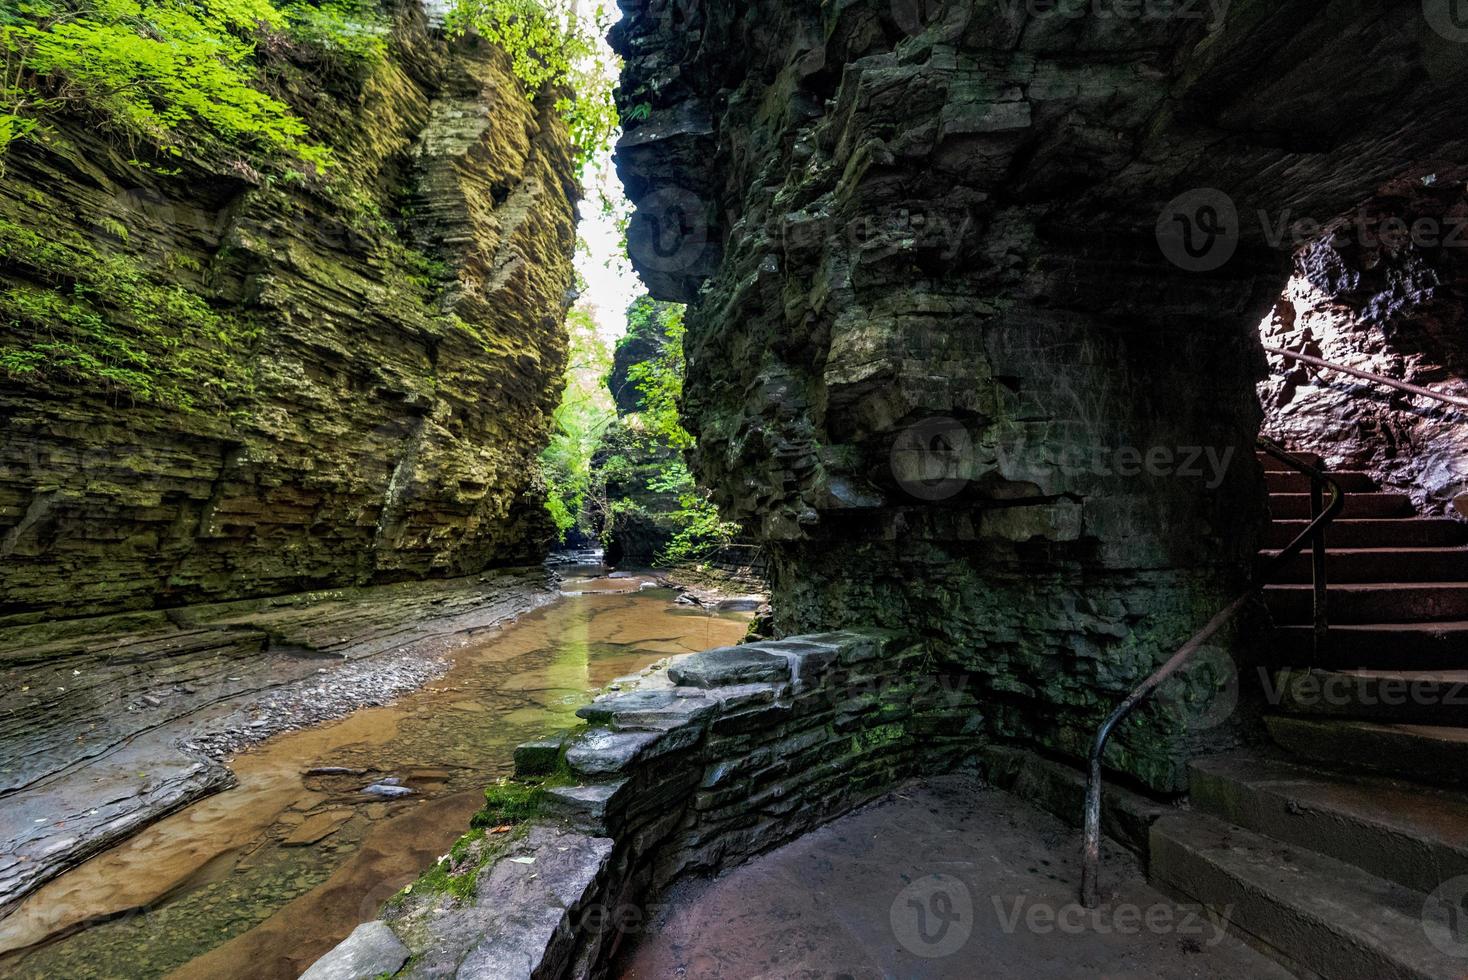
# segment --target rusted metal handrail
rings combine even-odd
[[[1448,394],[1362,370],[1338,364],[1301,352],[1266,345],[1262,345],[1266,352],[1293,359],[1320,368],[1342,373],[1416,395],[1430,398],[1462,408],[1468,408],[1468,398]]]
[[[1254,585],[1224,608],[1167,661],[1139,685],[1112,711],[1098,730],[1091,747],[1086,788],[1081,898],[1085,908],[1096,908],[1100,858],[1102,767],[1105,747],[1115,727],[1151,695],[1239,612],[1256,591],[1302,551],[1307,542],[1313,542],[1312,571],[1314,594],[1315,649],[1318,654],[1327,627],[1324,529],[1344,508],[1344,496],[1338,485],[1323,468],[1293,455],[1263,437],[1257,441],[1263,451],[1311,477],[1312,520],[1302,532],[1266,564],[1257,570]],[[1324,491],[1329,489],[1330,504],[1324,504]]]
[[[1323,651],[1328,631],[1326,557],[1323,529],[1340,514],[1345,502],[1344,493],[1325,469],[1288,452],[1271,440],[1261,437],[1256,442],[1262,451],[1310,477],[1311,523],[1276,556],[1255,571],[1256,587],[1268,583],[1291,560],[1298,555],[1307,541],[1312,544],[1313,653],[1317,659]],[[1331,495],[1330,505],[1324,504],[1324,493],[1329,488]],[[1314,529],[1318,524],[1320,529],[1318,535]]]

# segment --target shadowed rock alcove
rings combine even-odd
[[[862,0],[841,4],[631,2],[613,41],[627,61],[620,101],[630,121],[616,160],[638,210],[631,229],[631,256],[658,298],[689,300],[686,424],[699,438],[694,467],[727,514],[744,521],[771,552],[779,627],[792,633],[865,622],[926,636],[934,655],[983,684],[991,734],[1081,756],[1101,714],[1242,588],[1255,553],[1264,497],[1252,447],[1262,419],[1254,384],[1267,374],[1256,328],[1288,280],[1293,243],[1275,230],[1311,216],[1322,226],[1394,180],[1424,180],[1434,158],[1460,156],[1464,53],[1411,8],[1248,3],[1190,17],[1066,18],[1047,6]],[[1158,709],[1120,733],[1108,761],[1157,790],[1181,790],[1184,759],[1200,744],[1229,740],[1228,732]],[[1353,84],[1325,92],[1318,81],[1345,69]]]

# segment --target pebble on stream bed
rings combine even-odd
[[[311,727],[341,718],[361,708],[386,705],[407,693],[447,674],[452,662],[444,656],[427,657],[409,650],[319,670],[317,679],[233,712],[218,731],[202,734],[180,744],[183,749],[220,761],[284,732]]]

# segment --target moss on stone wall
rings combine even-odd
[[[628,128],[616,156],[637,211],[628,230],[631,256],[656,299],[688,302],[686,427],[699,438],[690,465],[727,517],[740,520],[771,557],[777,629],[797,633],[864,621],[921,636],[952,668],[970,672],[994,706],[992,732],[1084,757],[1085,743],[1113,705],[1245,586],[1263,516],[1262,478],[1252,453],[1261,413],[1252,385],[1264,366],[1255,329],[1284,278],[1289,251],[1267,241],[1284,215],[1329,219],[1415,160],[1438,160],[1462,139],[1453,119],[1468,64],[1424,27],[1416,8],[1250,3],[1220,19],[1059,17],[1047,4],[707,0],[670,17],[665,4],[629,0],[612,40],[626,60],[620,102]],[[1179,724],[1149,713],[1117,741],[1114,762],[1160,790],[1181,789],[1184,759],[1201,741],[1228,742],[1222,725]],[[1224,194],[1244,218],[1223,262],[1204,273],[1187,267],[1157,230],[1177,194]],[[1338,63],[1383,64],[1383,51],[1408,70],[1370,73],[1360,84],[1324,97],[1312,81]],[[1190,446],[1230,459],[1215,475],[1178,465]],[[1156,453],[1174,465],[1147,471],[1111,462]]]
[[[102,252],[74,228],[59,224],[37,209],[27,226],[0,215],[0,254],[11,266],[14,284],[0,292],[0,318],[10,342],[0,348],[0,372],[8,381],[59,387],[70,385],[124,401],[145,402],[181,410],[224,409],[253,392],[250,350],[260,331],[245,310],[215,310],[204,298],[162,275],[153,274],[131,254]],[[127,228],[104,217],[104,230],[126,245]],[[175,254],[171,262],[180,268],[193,260]]]
[[[381,59],[323,83],[315,73],[285,73],[279,94],[332,150],[336,166],[318,173],[266,168],[217,152],[182,155],[165,168],[146,166],[82,117],[53,116],[49,139],[12,144],[0,182],[0,462],[0,625],[42,616],[76,615],[478,571],[491,564],[538,559],[549,537],[534,476],[566,361],[565,309],[572,280],[576,184],[568,134],[551,95],[530,101],[502,52],[470,38],[451,43],[431,33],[417,4],[390,4],[395,24]]]

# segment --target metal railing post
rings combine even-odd
[[[1312,537],[1313,628],[1311,668],[1321,663],[1327,638],[1328,626],[1326,548],[1324,538],[1325,528]],[[1317,475],[1311,474],[1310,506],[1312,523],[1318,519],[1324,511],[1324,481]]]
[[[1257,572],[1255,588],[1266,582],[1300,554],[1308,540],[1311,545],[1313,618],[1311,667],[1319,664],[1328,640],[1328,608],[1327,569],[1324,530],[1344,508],[1345,499],[1340,487],[1320,465],[1306,463],[1263,437],[1258,442],[1263,451],[1310,478],[1310,521],[1305,529]],[[1090,752],[1084,816],[1085,821],[1081,895],[1084,907],[1094,908],[1098,897],[1099,881],[1102,763],[1106,744],[1114,728],[1243,606],[1252,590],[1217,615],[1204,629],[1124,699],[1099,727]],[[1440,392],[1324,360],[1305,353],[1264,345],[1266,352],[1458,407],[1468,409],[1468,398]],[[1331,498],[1328,504],[1324,500],[1327,490]]]
[[[1258,571],[1254,586],[1225,607],[1167,661],[1127,695],[1098,728],[1089,754],[1084,817],[1084,839],[1080,895],[1083,907],[1095,909],[1099,895],[1103,762],[1106,746],[1114,729],[1240,611],[1258,588],[1302,553],[1307,542],[1312,543],[1312,564],[1315,599],[1315,649],[1321,646],[1326,625],[1324,596],[1326,587],[1324,531],[1340,512],[1346,502],[1339,486],[1320,466],[1308,464],[1261,437],[1259,444],[1262,450],[1311,478],[1311,519],[1304,530]],[[1328,505],[1323,499],[1327,489],[1331,497]]]

